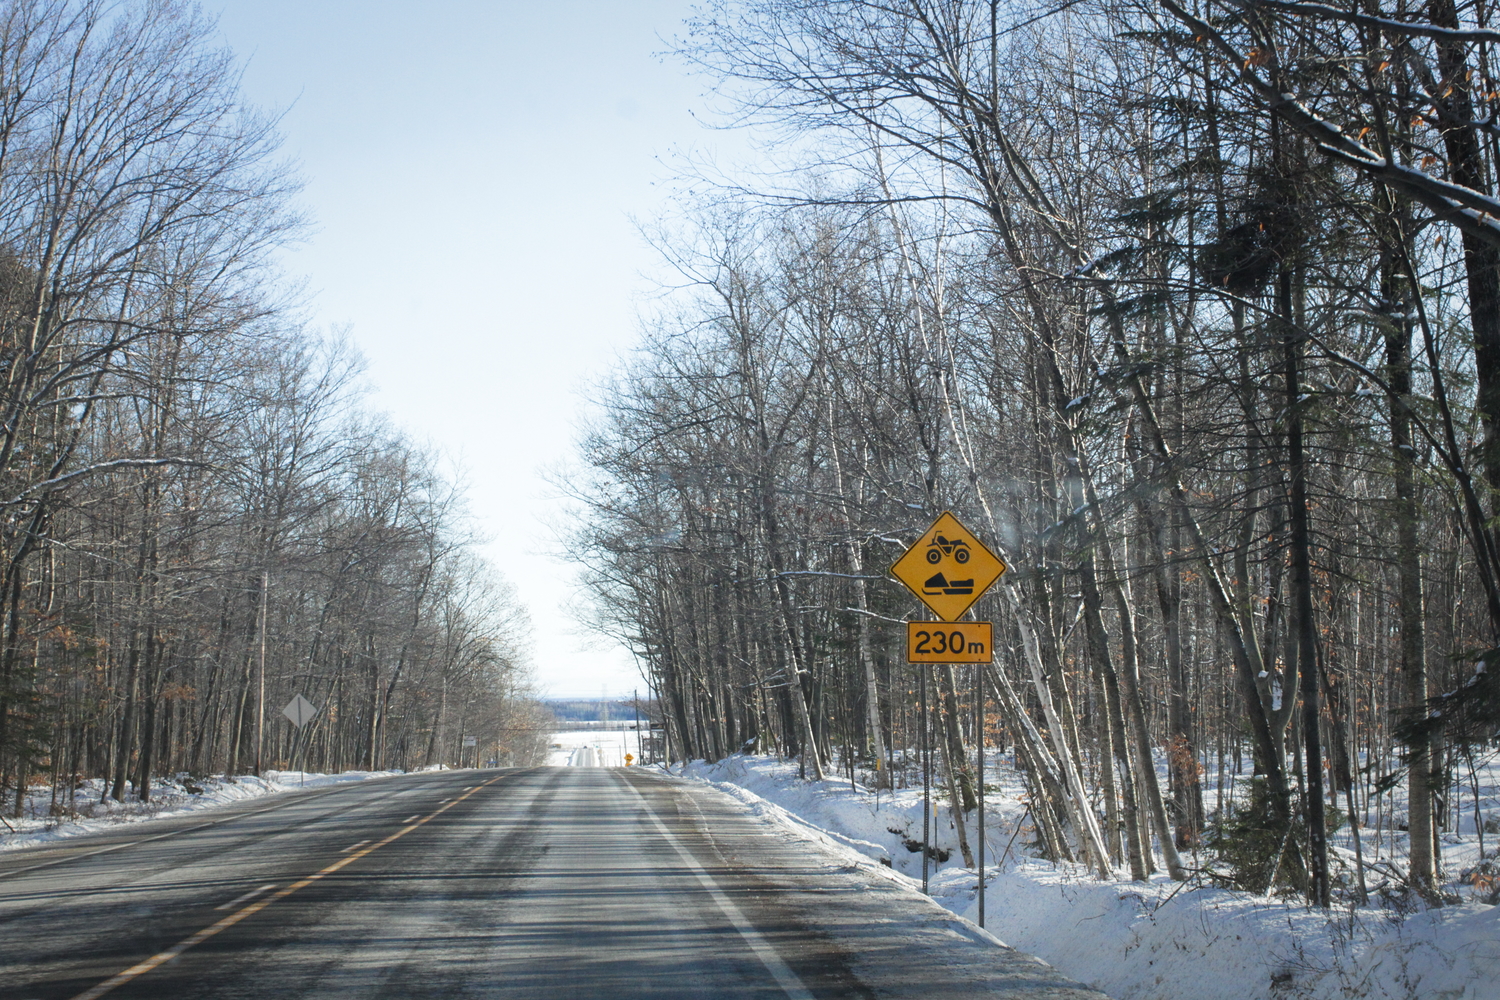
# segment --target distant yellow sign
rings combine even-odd
[[[626,766],[630,766],[635,758],[632,754],[626,753],[624,756],[624,761]]]
[[[942,621],[955,622],[1006,572],[1007,566],[949,512],[944,512],[891,567],[890,573],[906,586]]]
[[[908,622],[908,645],[907,660],[911,663],[958,664],[965,663],[983,664],[992,662],[993,653],[992,622]]]

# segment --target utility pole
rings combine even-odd
[[[258,778],[262,775],[262,762],[264,727],[266,636],[268,592],[268,571],[263,568],[261,584],[261,599],[259,633],[258,672],[258,695],[257,699],[255,773]]]
[[[643,751],[643,742],[640,729],[640,716],[639,695],[638,688],[633,691],[633,703],[635,715],[635,728],[637,740],[636,755],[643,766],[645,763]]]

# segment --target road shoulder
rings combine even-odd
[[[1010,947],[971,922],[950,912],[912,887],[908,881],[851,847],[779,818],[779,810],[758,810],[702,782],[640,770],[616,772],[643,793],[658,811],[675,811],[681,821],[696,828],[713,858],[700,859],[758,884],[759,890],[741,890],[741,903],[754,917],[771,922],[788,916],[754,908],[756,901],[775,898],[799,922],[815,928],[849,957],[850,967],[862,982],[880,984],[879,996],[933,998],[984,997],[1059,1000],[1109,1000],[1105,995],[1068,979],[1045,962]],[[795,956],[783,956],[795,967]]]

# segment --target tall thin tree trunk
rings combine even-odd
[[[1316,905],[1327,908],[1331,902],[1330,892],[1320,716],[1320,698],[1312,597],[1311,542],[1307,509],[1307,469],[1303,445],[1303,404],[1300,388],[1301,334],[1292,314],[1295,273],[1285,266],[1278,276],[1285,369],[1285,402],[1287,418],[1288,472],[1291,481],[1290,510],[1293,583],[1296,622],[1298,671],[1302,708],[1302,742],[1305,760],[1305,784],[1304,807],[1309,840],[1309,897]]]
[[[1098,667],[1103,683],[1105,698],[1106,728],[1108,748],[1119,764],[1117,771],[1124,802],[1122,819],[1125,827],[1127,856],[1133,880],[1144,881],[1148,878],[1147,857],[1150,842],[1142,843],[1142,826],[1137,817],[1138,802],[1133,779],[1132,755],[1125,747],[1130,740],[1123,711],[1118,673],[1114,666],[1099,608],[1101,601],[1092,565],[1094,557],[1086,555],[1081,566],[1080,579],[1084,595],[1086,623],[1094,660]]]
[[[1393,312],[1382,320],[1385,352],[1385,372],[1391,391],[1388,404],[1395,511],[1400,669],[1405,707],[1408,713],[1425,714],[1428,695],[1419,509],[1416,497],[1416,461],[1412,441],[1410,402],[1412,395],[1412,324],[1408,316],[1411,291],[1397,259],[1404,206],[1391,199],[1385,207],[1399,213],[1381,255],[1382,296]],[[1433,799],[1429,776],[1431,765],[1431,737],[1419,732],[1408,745],[1409,877],[1419,893],[1430,897],[1435,891],[1437,874],[1433,850]]]

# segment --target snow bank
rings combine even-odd
[[[986,804],[990,866],[986,886],[986,929],[1012,946],[1042,958],[1067,975],[1122,1000],[1345,1000],[1356,997],[1377,1000],[1500,1000],[1500,908],[1472,901],[1431,911],[1369,908],[1322,913],[1293,901],[1175,883],[1161,876],[1145,883],[1096,880],[1078,866],[1058,866],[1022,854],[1027,833],[1019,779],[1013,770],[1000,770]],[[697,762],[672,772],[707,783],[743,802],[751,812],[790,835],[823,837],[890,867],[894,877],[920,878],[922,805],[920,788],[877,794],[835,778],[820,783],[800,781],[796,765],[759,757],[732,757],[713,765]],[[948,860],[932,859],[931,893],[944,907],[973,921],[978,918],[976,873],[963,867],[946,807],[933,820],[931,841]]]
[[[114,828],[121,824],[175,816],[222,807],[238,801],[299,790],[402,774],[399,770],[380,771],[352,771],[332,774],[292,771],[267,771],[263,777],[242,774],[231,779],[219,776],[195,782],[187,779],[153,783],[150,802],[135,801],[131,792],[123,803],[103,796],[104,786],[100,778],[86,781],[78,785],[71,810],[60,808],[69,801],[65,793],[58,795],[59,808],[54,811],[50,786],[32,786],[22,819],[7,817],[0,824],[0,852]]]

